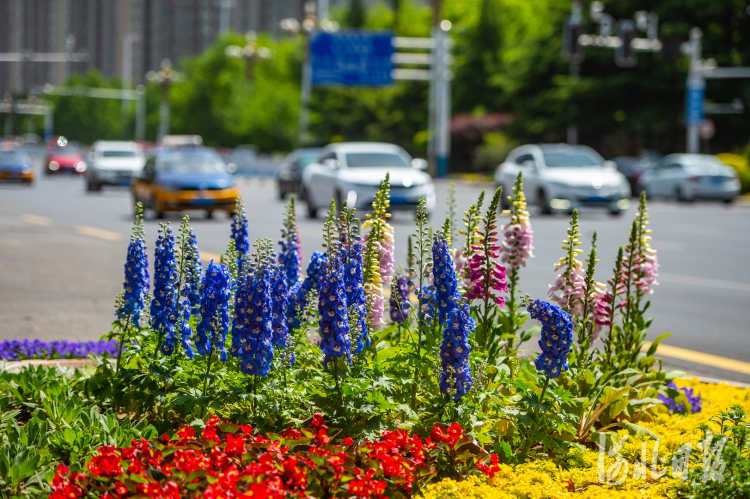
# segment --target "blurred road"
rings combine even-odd
[[[121,288],[124,259],[132,221],[132,206],[129,191],[112,189],[93,195],[84,192],[83,178],[61,177],[39,177],[32,188],[0,184],[0,339],[25,338],[84,340],[96,339],[109,328],[112,319],[114,298]],[[660,275],[651,310],[656,317],[649,338],[672,331],[665,344],[697,352],[697,364],[695,356],[673,353],[676,358],[665,358],[666,365],[710,377],[750,382],[750,350],[750,207],[702,203],[687,205],[653,202],[650,209],[653,246],[659,251]],[[569,220],[563,216],[542,217],[532,210],[536,257],[522,273],[522,290],[534,297],[546,297],[547,285],[554,280],[553,264],[562,254],[560,247]],[[594,230],[598,231],[600,261],[596,278],[602,282],[609,278],[618,246],[625,244],[634,211],[634,207],[617,219],[605,213],[583,212],[581,219],[585,253]],[[248,208],[251,238],[279,238],[283,206],[272,183],[244,181],[243,192]],[[216,256],[226,248],[230,232],[229,219],[221,213],[210,221],[199,212],[190,215],[204,259]],[[307,220],[301,206],[298,213],[304,258],[321,248],[322,220]],[[411,214],[397,212],[391,221],[396,230],[396,263],[406,264],[406,236],[415,229]],[[460,213],[474,202],[482,187],[461,184],[456,191]],[[446,213],[448,182],[438,182],[438,207],[430,222],[436,227],[442,224]],[[158,222],[150,218],[146,224],[151,264]],[[740,367],[709,360],[701,353],[742,361]],[[174,215],[169,219],[176,230],[182,216]]]

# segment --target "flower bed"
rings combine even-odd
[[[487,499],[526,498],[530,499],[579,497],[584,498],[619,498],[644,497],[657,498],[678,497],[676,489],[684,483],[681,476],[672,476],[671,460],[676,450],[686,444],[692,443],[694,448],[705,438],[700,425],[710,425],[714,432],[719,432],[719,426],[712,421],[716,414],[731,406],[740,406],[750,413],[750,389],[724,384],[711,384],[701,383],[696,379],[678,380],[678,386],[696,389],[704,399],[704,411],[685,415],[675,414],[662,414],[650,422],[643,422],[642,426],[652,432],[661,440],[658,449],[659,463],[654,476],[634,474],[634,463],[640,459],[644,441],[648,450],[646,463],[651,463],[653,459],[654,438],[630,437],[620,452],[623,459],[630,464],[624,482],[619,485],[606,485],[607,471],[616,460],[606,455],[603,468],[605,480],[600,480],[599,450],[588,449],[563,465],[547,460],[534,461],[514,467],[503,465],[493,478],[472,477],[465,481],[446,480],[427,486],[423,497],[430,499]],[[627,436],[627,430],[622,430],[617,438]],[[693,462],[692,467],[701,467],[699,463]],[[654,478],[664,472],[662,478]],[[622,478],[621,471],[617,478]]]
[[[662,336],[645,346],[652,319],[646,316],[658,273],[656,250],[651,248],[646,199],[642,197],[628,236],[616,256],[609,281],[595,281],[598,258],[595,232],[583,262],[581,228],[574,210],[546,300],[524,296],[518,278],[533,251],[533,233],[520,174],[509,199],[510,210],[499,215],[501,188],[484,208],[484,193],[465,213],[460,231],[454,195],[449,201],[450,215],[436,232],[429,228],[426,197],[421,198],[404,268],[394,263],[394,232],[389,223],[389,178],[386,174],[364,223],[355,220],[355,210],[332,203],[323,225],[324,244],[303,270],[294,197],[286,208],[278,256],[267,238],[250,245],[248,223],[241,201],[232,221],[231,240],[220,260],[201,267],[197,239],[186,216],[176,234],[168,224],[160,225],[151,272],[140,206],[127,252],[123,290],[116,300],[116,316],[106,340],[117,342],[116,361],[100,363],[94,372],[62,372],[43,368],[0,373],[0,495],[74,497],[407,497],[425,493],[439,498],[452,488],[525,496],[536,485],[538,494],[642,493],[700,497],[738,495],[750,481],[750,423],[743,405],[724,405],[711,393],[673,384],[683,373],[662,371],[657,355]],[[695,425],[711,416],[711,424],[692,457],[682,439],[695,438]],[[520,355],[521,345],[539,332],[541,353],[531,360]]]
[[[23,340],[6,340],[0,341],[0,360],[11,361],[38,359],[83,359],[92,356],[101,357],[105,356],[116,357],[118,350],[118,342],[114,340],[71,342],[65,340],[48,342],[36,339],[32,340],[25,339]]]

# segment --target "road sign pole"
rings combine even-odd
[[[436,90],[435,94],[437,99],[435,112],[437,124],[436,143],[437,177],[447,177],[450,151],[450,113],[451,97],[450,92],[449,49],[450,39],[447,32],[442,26],[437,26],[436,31],[435,69]]]
[[[700,146],[699,137],[699,125],[703,118],[703,104],[705,92],[705,81],[701,73],[701,52],[702,46],[701,42],[702,34],[700,28],[693,28],[690,33],[689,52],[690,59],[688,75],[686,85],[686,149],[688,153],[699,153]]]
[[[53,135],[53,108],[51,104],[46,107],[44,115],[44,137],[45,141],[51,140]]]

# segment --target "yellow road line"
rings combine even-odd
[[[669,282],[693,286],[711,287],[725,290],[750,292],[750,284],[736,281],[729,281],[710,278],[705,278],[692,276],[660,273],[658,281]]]
[[[113,241],[117,241],[122,239],[122,235],[118,233],[101,229],[96,228],[87,226],[76,226],[75,231],[79,234],[85,235],[102,239]]]
[[[205,262],[209,262],[213,259],[215,263],[219,263],[221,255],[209,252],[201,251],[200,252],[200,256],[202,261]]]
[[[21,220],[28,223],[45,226],[50,226],[52,223],[52,219],[47,217],[40,216],[31,214],[21,214]]]
[[[660,343],[657,350],[657,354],[678,359],[719,368],[726,370],[750,375],[750,363],[690,350],[667,345]],[[643,349],[647,350],[650,346],[651,342],[646,342]]]

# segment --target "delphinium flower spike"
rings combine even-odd
[[[354,219],[355,210],[344,207],[339,219],[341,254],[344,261],[344,281],[350,326],[350,331],[356,332],[356,339],[352,333],[351,344],[353,354],[358,354],[371,343],[368,330],[367,319],[366,295],[364,290],[363,257],[363,247],[358,227]]]
[[[573,325],[571,315],[566,312],[559,307],[540,300],[533,300],[526,305],[532,319],[539,320],[542,324],[542,330],[539,345],[542,350],[535,361],[536,369],[544,372],[548,378],[558,378],[560,373],[568,369],[567,359],[572,341],[572,333]]]
[[[451,299],[456,300],[451,310],[450,315],[443,333],[443,340],[440,347],[441,365],[440,389],[442,393],[451,396],[454,401],[459,401],[471,388],[472,383],[471,370],[469,362],[469,356],[471,349],[469,338],[475,328],[475,322],[471,317],[468,303],[463,299],[455,296]]]
[[[402,274],[392,281],[391,294],[389,301],[390,309],[390,315],[392,323],[402,324],[408,321],[410,313],[409,292],[408,282],[409,280],[408,276]]]
[[[197,326],[195,346],[199,354],[203,356],[211,355],[218,350],[221,361],[226,361],[225,341],[229,330],[230,318],[229,314],[230,286],[230,277],[228,267],[222,264],[214,264],[212,259],[206,270],[201,286],[201,319]]]
[[[238,197],[237,202],[236,209],[232,217],[231,232],[231,237],[235,244],[235,248],[238,267],[241,267],[242,261],[245,254],[249,252],[250,246],[248,231],[248,221],[242,197]]]
[[[191,308],[194,312],[198,312],[200,305],[200,286],[202,275],[202,264],[198,247],[196,235],[191,228],[185,249],[185,256],[186,262],[185,266],[187,271],[185,277],[185,295],[190,303]]]
[[[132,324],[136,329],[140,327],[141,313],[145,306],[146,297],[150,288],[149,274],[143,223],[143,210],[140,201],[136,208],[136,214],[131,239],[128,245],[126,262],[124,268],[125,281],[123,285],[124,291],[121,306],[116,310],[116,314],[121,324]]]
[[[241,358],[241,369],[244,374],[255,376],[268,376],[274,355],[273,342],[273,317],[274,309],[273,305],[271,281],[272,263],[271,258],[266,253],[266,244],[262,241],[258,246],[257,266],[254,273],[244,275],[239,285],[235,298],[235,307],[233,323],[232,354]],[[270,240],[267,245],[270,250]]]
[[[215,353],[218,351],[220,361],[225,362],[227,357],[225,345],[230,323],[229,303],[231,295],[231,279],[228,268],[222,264],[214,264],[212,260],[207,267],[201,287],[201,319],[197,326],[195,346],[199,354],[203,356],[208,356],[206,373],[204,378],[203,397],[207,391],[210,372]]]
[[[460,296],[456,274],[451,256],[448,242],[443,231],[438,231],[435,235],[432,249],[433,261],[433,272],[439,316],[439,324],[443,326],[451,315],[452,309],[455,305],[456,301]]]
[[[281,248],[279,255],[279,264],[282,268],[285,277],[287,288],[291,288],[300,281],[301,267],[301,261],[300,242],[296,219],[295,195],[292,195],[286,206],[284,214],[284,226],[281,232],[281,239],[278,241]]]
[[[320,347],[324,354],[323,368],[328,368],[329,362],[334,361],[342,357],[346,357],[347,361],[351,363],[351,351],[350,336],[343,265],[341,260],[342,252],[340,246],[340,242],[335,239],[334,230],[337,222],[336,215],[336,205],[332,202],[324,227],[325,234],[325,245],[327,249],[328,264],[322,280],[318,303],[319,327],[321,338]],[[334,376],[339,389],[338,369],[334,366]]]
[[[478,244],[472,246],[473,253],[469,265],[471,286],[466,295],[468,301],[479,299],[483,301],[481,332],[477,339],[479,347],[488,351],[493,340],[491,333],[491,309],[493,305],[499,307],[504,306],[504,298],[498,293],[507,292],[506,273],[505,267],[495,260],[500,258],[499,250],[497,224],[497,217],[502,187],[498,187],[481,222],[482,227]]]
[[[190,339],[192,331],[190,324],[192,308],[198,309],[199,303],[199,290],[200,270],[197,260],[197,247],[195,243],[195,236],[189,226],[189,218],[186,214],[180,227],[179,245],[180,249],[176,274],[177,278],[174,294],[176,298],[176,307],[180,312],[178,322],[174,328],[166,333],[162,347],[162,353],[167,356],[175,354],[177,345],[182,345],[188,359],[192,359],[194,355]],[[189,298],[194,294],[198,294],[198,306],[193,307]]]
[[[150,305],[151,325],[158,335],[157,351],[162,349],[164,337],[174,337],[176,327],[180,314],[178,307],[178,293],[177,289],[179,278],[175,255],[175,238],[170,227],[161,223],[155,247],[154,274],[154,283],[153,298]],[[168,345],[161,353],[171,354],[172,345]]]

